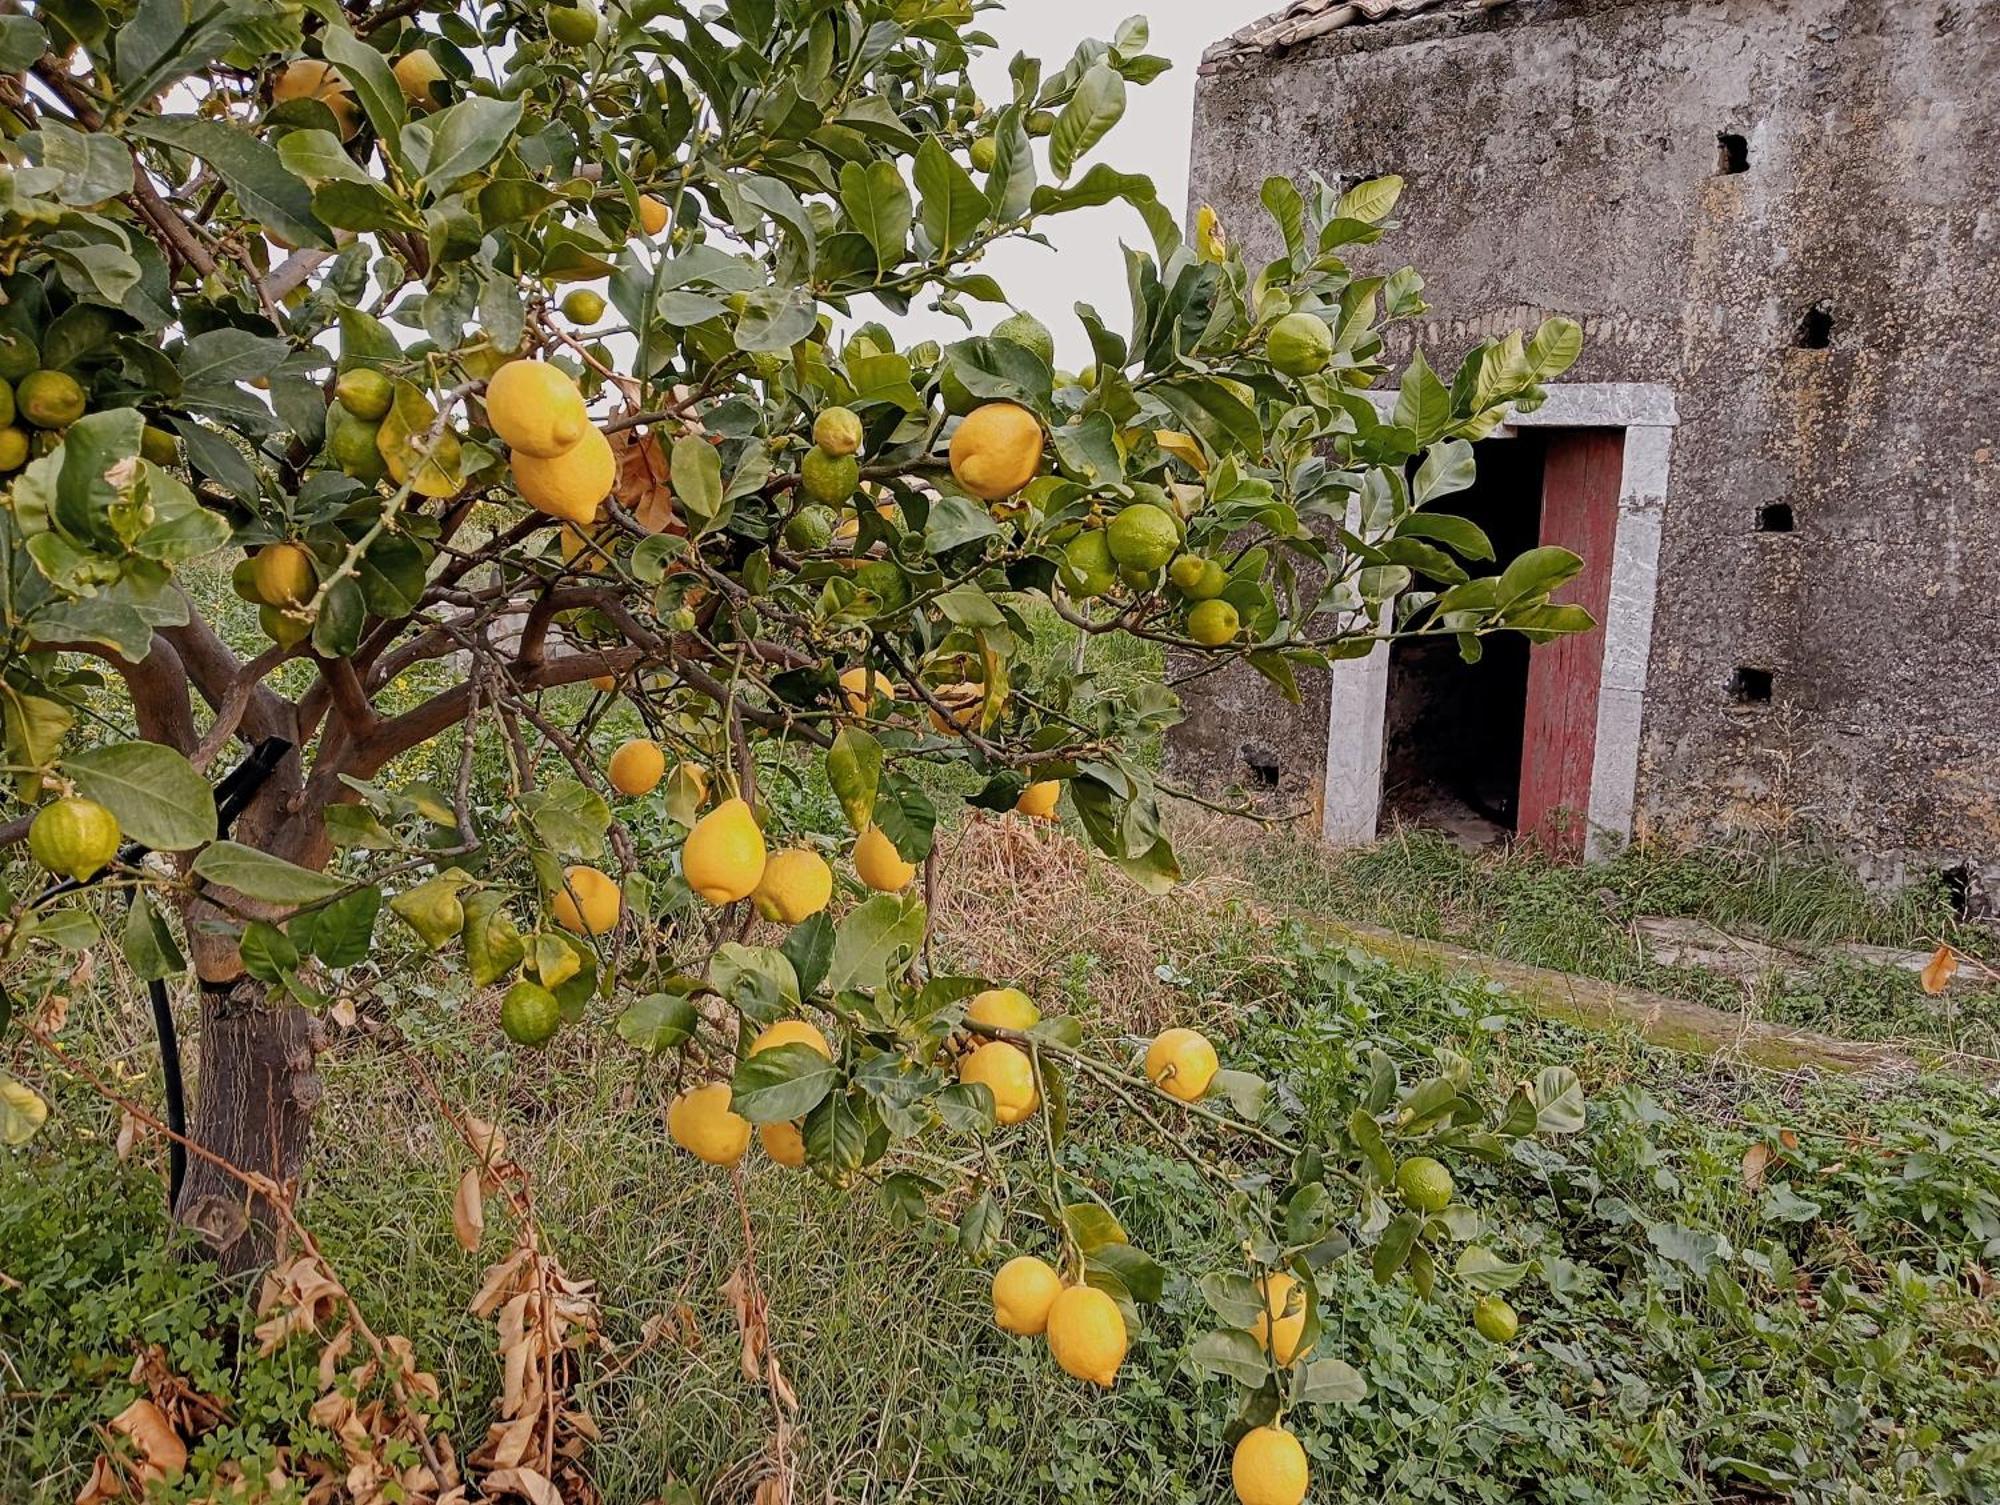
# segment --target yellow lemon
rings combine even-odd
[[[1002,1126],[1018,1124],[1033,1114],[1040,1102],[1032,1061],[1024,1051],[1005,1041],[991,1041],[973,1050],[960,1060],[958,1071],[961,1082],[986,1085],[994,1098],[996,1118]]]
[[[682,848],[683,875],[690,888],[713,905],[726,905],[747,897],[755,890],[765,871],[767,852],[762,832],[749,805],[739,797],[725,801],[695,825]]]
[[[588,682],[593,688],[601,693],[613,693],[618,685],[615,676],[606,674],[592,676]]]
[[[664,753],[658,744],[648,739],[631,739],[619,747],[610,760],[607,771],[610,783],[619,793],[629,796],[642,796],[650,792],[660,783],[665,771]]]
[[[251,561],[252,586],[259,600],[266,605],[276,607],[299,606],[311,599],[316,583],[312,562],[306,550],[296,544],[280,542],[269,545],[260,550]]]
[[[431,53],[420,47],[406,54],[395,62],[392,71],[407,102],[418,109],[430,109],[434,103],[430,91],[431,85],[444,80],[445,74]]]
[[[909,886],[916,873],[916,866],[904,860],[890,839],[871,823],[858,837],[853,848],[852,858],[856,874],[866,886],[879,892],[891,893],[900,892]]]
[[[1034,1256],[1022,1255],[1009,1260],[996,1273],[992,1283],[992,1297],[996,1323],[1003,1331],[1020,1336],[1039,1336],[1046,1332],[1050,1310],[1062,1290],[1062,1283],[1056,1271],[1044,1261]]]
[[[1086,1284],[1065,1288],[1053,1301],[1048,1313],[1046,1330],[1050,1350],[1057,1363],[1070,1375],[1110,1389],[1128,1346],[1128,1336],[1118,1304],[1106,1293]]]
[[[885,675],[863,666],[857,666],[841,672],[839,682],[850,713],[857,716],[865,715],[873,701],[878,698],[892,700],[896,698],[896,687]]]
[[[1056,819],[1056,811],[1062,790],[1061,780],[1047,780],[1031,784],[1024,789],[1014,808],[1017,812],[1034,819],[1049,821]]]
[[[1189,611],[1187,622],[1188,636],[1198,644],[1210,647],[1222,646],[1234,640],[1240,630],[1240,617],[1234,605],[1224,599],[1214,598],[1196,603]]]
[[[936,699],[949,709],[949,717],[933,709],[929,715],[933,725],[944,736],[971,729],[978,721],[983,708],[986,686],[975,681],[959,681],[938,687],[934,693]]]
[[[676,1098],[668,1112],[669,1133],[674,1142],[707,1163],[724,1166],[736,1164],[748,1147],[752,1125],[731,1109],[731,1089],[727,1083],[715,1082],[691,1090]]]
[[[559,926],[574,933],[597,935],[607,932],[617,926],[622,908],[622,892],[617,883],[603,872],[589,866],[570,866],[565,871],[566,886],[555,893],[551,902],[551,913]]]
[[[545,361],[513,360],[502,366],[490,379],[485,396],[487,416],[494,433],[515,452],[546,460],[560,456],[582,441],[591,426],[584,400],[574,380],[559,368]]]
[[[761,879],[751,898],[764,919],[795,926],[825,908],[832,897],[833,871],[818,853],[804,848],[794,848],[774,854],[767,862]]]
[[[1237,1444],[1232,1457],[1232,1484],[1241,1505],[1301,1505],[1309,1484],[1309,1467],[1303,1448],[1293,1435],[1275,1426],[1261,1426],[1246,1433]]]
[[[1265,1311],[1258,1315],[1249,1330],[1260,1346],[1266,1349],[1279,1366],[1289,1365],[1301,1352],[1300,1338],[1306,1322],[1308,1309],[1306,1294],[1291,1275],[1282,1271],[1271,1271],[1265,1277]]]
[[[1173,1028],[1162,1033],[1150,1045],[1145,1058],[1145,1075],[1161,1090],[1181,1101],[1194,1101],[1205,1093],[1219,1066],[1217,1055],[1211,1043],[1197,1031],[1185,1028]]]
[[[300,59],[289,64],[274,81],[272,92],[273,102],[279,104],[302,98],[314,98],[325,104],[335,116],[343,139],[352,136],[359,127],[361,114],[350,88],[338,71],[325,62],[311,59]]]
[[[759,1140],[767,1156],[777,1164],[794,1169],[802,1168],[806,1162],[806,1151],[801,1130],[797,1124],[789,1122],[764,1123],[758,1127]]]
[[[1010,402],[990,402],[976,409],[961,422],[948,448],[951,470],[959,485],[970,495],[989,502],[1006,499],[1032,480],[1042,460],[1043,433],[1039,420],[1025,408]]]
[[[748,1052],[752,1056],[767,1050],[790,1044],[805,1044],[828,1060],[832,1059],[832,1050],[823,1033],[809,1021],[797,1019],[786,1019],[768,1026],[755,1037]]]
[[[60,798],[41,808],[30,824],[28,836],[30,855],[49,872],[83,883],[115,858],[122,835],[113,812],[97,802],[81,797]]]
[[[581,438],[565,451],[547,459],[516,450],[511,463],[516,487],[525,502],[538,511],[585,528],[593,523],[600,505],[616,480],[616,461],[607,439],[593,426],[586,426]]]
[[[967,1025],[1023,1031],[1031,1029],[1041,1018],[1038,1008],[1022,990],[1009,987],[983,991],[974,997],[964,1017]]]
[[[666,203],[655,195],[643,194],[638,197],[639,222],[644,234],[649,237],[657,236],[665,229],[668,219],[668,211]]]

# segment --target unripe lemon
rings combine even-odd
[[[806,1163],[806,1150],[801,1130],[797,1124],[790,1122],[773,1122],[758,1126],[758,1138],[767,1156],[779,1165],[794,1169],[802,1168]]]
[[[514,451],[545,461],[560,456],[581,442],[591,426],[584,400],[574,380],[560,368],[544,361],[516,360],[503,365],[490,379],[485,396],[487,417],[495,434]]]
[[[342,373],[337,380],[334,393],[336,401],[354,417],[371,424],[380,422],[388,413],[393,403],[394,389],[391,380],[380,371],[367,367],[354,367]]]
[[[879,892],[896,893],[907,888],[915,876],[916,867],[903,859],[891,840],[871,823],[858,837],[853,848],[852,861],[857,875],[867,887]]]
[[[594,0],[563,0],[548,6],[547,21],[551,36],[566,45],[580,47],[588,45],[597,39],[602,19]]]
[[[345,474],[371,485],[383,480],[389,473],[379,442],[381,423],[365,421],[351,413],[343,404],[336,402],[327,409],[326,442],[328,454]]]
[[[28,461],[30,450],[30,437],[25,431],[15,426],[10,425],[0,429],[0,473],[8,473],[19,469]]]
[[[815,421],[812,433],[814,444],[819,448],[836,457],[852,456],[859,451],[864,437],[862,425],[857,415],[846,407],[834,406],[823,410]]]
[[[643,194],[638,197],[639,222],[644,234],[650,237],[659,235],[665,228],[669,217],[666,203],[655,195]]]
[[[622,892],[617,883],[603,872],[589,866],[572,866],[565,869],[566,886],[555,893],[551,902],[551,913],[559,926],[574,933],[597,935],[610,931],[618,924],[622,909]]]
[[[430,91],[432,84],[443,81],[445,77],[444,71],[429,51],[420,47],[399,58],[394,64],[392,71],[407,102],[418,109],[429,109],[435,104]]]
[[[164,468],[176,465],[180,460],[180,442],[176,435],[170,431],[148,423],[142,427],[141,444],[141,456],[149,462]]]
[[[1310,312],[1295,312],[1278,321],[1267,337],[1266,354],[1273,367],[1286,376],[1300,378],[1317,374],[1325,369],[1332,357],[1334,346],[1332,332],[1325,321]]]
[[[1057,115],[1052,110],[1036,110],[1027,115],[1024,122],[1027,133],[1032,137],[1045,137],[1051,134],[1057,122]]]
[[[602,318],[606,308],[606,301],[602,295],[591,289],[580,288],[570,291],[563,299],[559,307],[564,316],[573,322],[585,325],[594,324]]]
[[[649,793],[660,783],[665,771],[664,753],[656,742],[642,738],[629,740],[617,749],[610,760],[607,771],[610,783],[619,793],[629,796],[642,796]]]
[[[801,464],[800,473],[801,489],[812,502],[831,507],[838,507],[854,494],[860,482],[859,463],[852,453],[841,455],[831,453],[816,444],[806,452]]]
[[[1044,820],[1055,820],[1057,807],[1062,791],[1062,783],[1058,779],[1034,782],[1025,788],[1016,803],[1015,811],[1033,819]]]
[[[586,528],[594,522],[601,503],[616,481],[616,461],[607,439],[595,426],[586,426],[582,438],[566,451],[551,458],[539,458],[517,450],[511,462],[517,490],[528,505],[546,514]]]
[[[514,1043],[530,1046],[544,1045],[555,1034],[561,1022],[560,1003],[549,990],[537,983],[523,979],[513,984],[503,998],[500,1017],[503,1032]]]
[[[780,852],[770,857],[751,900],[765,920],[795,925],[825,909],[831,898],[833,883],[832,869],[817,852],[801,847]]]
[[[1416,1157],[1404,1162],[1397,1170],[1396,1187],[1406,1202],[1414,1209],[1426,1214],[1439,1212],[1449,1205],[1454,1191],[1454,1183],[1450,1171],[1441,1162],[1429,1157]]]
[[[1090,1285],[1067,1286],[1054,1300],[1047,1315],[1046,1333],[1050,1349],[1059,1366],[1072,1376],[1110,1389],[1127,1350],[1129,1340],[1122,1314],[1112,1296]]]
[[[673,1141],[706,1163],[722,1166],[734,1165],[747,1150],[752,1125],[731,1109],[731,1089],[726,1082],[716,1082],[689,1090],[674,1100],[668,1111],[668,1130]]]
[[[1032,480],[1042,461],[1043,433],[1039,420],[1025,408],[1010,402],[989,402],[971,412],[956,429],[948,451],[953,477],[968,494],[988,502],[1000,501],[1014,494]]]
[[[838,679],[849,711],[856,716],[864,715],[876,698],[895,700],[897,687],[884,675],[864,666],[857,666],[842,672]]]
[[[120,827],[111,811],[97,802],[79,796],[55,800],[38,811],[29,828],[29,851],[34,860],[48,871],[83,883],[115,859],[120,843]]]
[[[971,165],[975,171],[984,172],[992,171],[997,160],[997,141],[993,136],[988,135],[975,138],[970,145],[969,154]]]
[[[18,414],[35,427],[46,430],[60,429],[82,417],[87,408],[87,394],[79,382],[67,372],[45,368],[31,372],[19,381],[14,393]]]
[[[1033,352],[1048,366],[1053,367],[1055,356],[1055,342],[1052,333],[1042,321],[1030,312],[1016,312],[1000,322],[990,331],[990,338],[1003,339]]]
[[[1040,1100],[1032,1062],[1026,1053],[1009,1042],[995,1040],[979,1046],[960,1060],[958,1074],[961,1082],[986,1085],[994,1098],[996,1119],[1003,1127],[1020,1123],[1035,1112]]]
[[[1149,1045],[1144,1064],[1145,1074],[1160,1090],[1184,1102],[1195,1101],[1205,1093],[1219,1067],[1217,1055],[1211,1043],[1199,1032],[1186,1028],[1173,1028],[1163,1032]]]
[[[1003,1331],[1020,1336],[1040,1336],[1047,1330],[1050,1310],[1063,1288],[1058,1273],[1044,1261],[1034,1256],[1022,1255],[1009,1260],[994,1275],[991,1291],[996,1323]]]
[[[300,616],[296,616],[269,605],[259,605],[258,618],[260,627],[272,641],[282,647],[289,648],[304,640],[311,632],[311,625]]]
[[[1198,644],[1212,647],[1225,645],[1234,640],[1240,630],[1240,617],[1234,605],[1223,599],[1217,598],[1198,602],[1189,610],[1187,621],[1188,636]]]
[[[265,605],[276,607],[299,606],[311,599],[316,583],[312,562],[306,550],[296,544],[281,542],[269,545],[260,550],[251,560],[251,580],[258,599]]]
[[[824,1035],[812,1022],[800,1019],[785,1019],[768,1026],[755,1037],[747,1053],[752,1056],[784,1045],[801,1044],[808,1046],[830,1062],[833,1058],[832,1048]]]
[[[1275,1426],[1261,1426],[1246,1433],[1237,1444],[1232,1457],[1232,1483],[1240,1505],[1301,1505],[1309,1485],[1309,1467],[1303,1447],[1293,1435]]]
[[[35,340],[27,334],[16,331],[0,333],[0,381],[17,382],[39,367],[41,362],[40,353]]]
[[[1107,534],[1102,530],[1091,530],[1078,535],[1065,547],[1063,560],[1059,573],[1062,583],[1070,595],[1080,600],[1108,593],[1118,582],[1116,563],[1111,555]]]
[[[724,801],[694,826],[682,848],[682,873],[689,887],[710,903],[721,907],[749,896],[755,890],[765,871],[767,852],[763,834],[749,805],[739,797]]]
[[[1220,595],[1229,583],[1229,573],[1219,561],[1192,554],[1184,554],[1174,560],[1168,577],[1185,598],[1193,602],[1207,601]]]
[[[1282,1271],[1271,1271],[1265,1277],[1265,1310],[1256,1317],[1249,1330],[1260,1346],[1270,1353],[1279,1366],[1289,1365],[1301,1352],[1300,1339],[1307,1320],[1308,1308],[1306,1294],[1291,1275]]]
[[[1166,564],[1179,547],[1180,535],[1174,519],[1163,509],[1148,503],[1136,503],[1118,512],[1105,529],[1110,555],[1121,569],[1150,573]]]
[[[1041,1018],[1039,1010],[1026,993],[1019,989],[1010,987],[983,991],[974,997],[964,1016],[966,1025],[1022,1031],[1030,1030]]]
[[[786,523],[783,534],[787,547],[802,553],[816,552],[825,548],[831,543],[836,519],[830,509],[815,504],[802,509]]]
[[[1518,1331],[1519,1323],[1518,1315],[1508,1302],[1498,1295],[1489,1294],[1480,1298],[1475,1304],[1473,1314],[1474,1327],[1483,1337],[1497,1344],[1512,1342]]]

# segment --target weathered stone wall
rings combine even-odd
[[[1588,347],[1571,380],[1669,383],[1679,402],[1639,775],[1641,830],[1718,829],[1799,817],[1837,836],[1863,871],[1887,880],[1914,866],[2000,860],[2000,226],[2000,4],[1981,0],[1526,0],[1490,13],[1455,12],[1336,32],[1284,58],[1212,58],[1197,97],[1192,193],[1262,253],[1274,243],[1256,200],[1266,174],[1316,172],[1337,184],[1388,171],[1408,179],[1397,232],[1367,255],[1379,266],[1416,262],[1434,308],[1415,335],[1441,368],[1477,337],[1562,312],[1583,323]],[[1190,722],[1169,756],[1180,775],[1239,780],[1238,743],[1258,739],[1278,753],[1288,790],[1317,791],[1328,708],[1322,684],[1299,710],[1272,710],[1255,686],[1223,676],[1189,688]],[[1739,665],[1773,674],[1770,703],[1742,704],[1729,691]],[[1827,348],[1800,348],[1800,321],[1816,307],[1833,320]],[[1748,171],[1723,174],[1720,132],[1744,139]],[[1795,531],[1758,531],[1759,510],[1790,505]]]

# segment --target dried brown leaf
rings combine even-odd
[[[1957,953],[1949,944],[1940,945],[1920,974],[1920,983],[1925,993],[1934,996],[1944,993],[1958,969],[1959,963]]]
[[[102,1505],[106,1502],[125,1499],[124,1483],[109,1456],[99,1455],[93,1465],[90,1476],[76,1498],[75,1505]]]
[[[1760,1142],[1749,1145],[1742,1157],[1742,1174],[1746,1192],[1754,1196],[1762,1188],[1768,1167],[1776,1158],[1775,1152],[1767,1145]]]
[[[468,1252],[476,1251],[482,1241],[484,1229],[484,1199],[481,1170],[477,1165],[468,1168],[460,1179],[453,1205],[453,1231],[458,1244]]]
[[[516,1467],[497,1470],[487,1475],[481,1482],[484,1492],[489,1496],[512,1493],[526,1499],[534,1505],[565,1505],[554,1483],[536,1470]]]
[[[721,1290],[729,1302],[741,1336],[740,1368],[745,1380],[760,1384],[764,1378],[763,1360],[768,1343],[768,1334],[761,1298],[756,1290],[747,1266],[739,1264]]]
[[[188,1456],[186,1445],[157,1405],[148,1399],[142,1398],[133,1402],[109,1423],[110,1430],[130,1440],[146,1466],[164,1476],[176,1476],[185,1468]]]

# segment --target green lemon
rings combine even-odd
[[[341,404],[337,403],[329,408],[327,424],[327,449],[336,466],[349,476],[370,484],[381,481],[387,474],[387,467],[378,445],[379,424],[365,421],[351,413]]]
[[[1198,602],[1189,612],[1187,622],[1188,636],[1203,646],[1220,646],[1234,640],[1240,629],[1239,615],[1235,607],[1227,601],[1218,598]]]
[[[573,0],[573,3],[548,5],[547,22],[550,35],[556,40],[570,46],[581,47],[596,41],[600,27],[600,15],[594,0]]]
[[[1080,534],[1066,546],[1059,574],[1065,589],[1077,599],[1088,599],[1109,592],[1117,582],[1117,571],[1106,535],[1102,530],[1092,530]]]
[[[1057,121],[1055,113],[1049,110],[1036,110],[1028,115],[1025,122],[1027,133],[1032,137],[1047,137],[1053,130]]]
[[[377,423],[389,413],[393,400],[393,386],[389,378],[379,371],[369,367],[356,367],[341,374],[335,385],[334,398],[353,416],[368,423]]]
[[[40,356],[35,341],[24,333],[12,332],[0,336],[0,381],[17,382],[40,366]]]
[[[981,172],[992,172],[997,159],[997,140],[989,134],[975,138],[971,144],[969,151],[970,162],[974,170]]]
[[[5,380],[0,380],[0,426],[10,425],[15,421],[16,411],[13,389]]]
[[[603,316],[606,308],[604,296],[591,289],[579,288],[571,291],[565,296],[560,305],[560,310],[565,317],[577,324],[590,325],[597,323]]]
[[[501,1006],[500,1019],[503,1031],[512,1042],[526,1046],[541,1046],[554,1036],[561,1022],[561,1007],[554,994],[538,983],[522,980],[512,985],[504,996]]]
[[[1449,1170],[1437,1160],[1429,1157],[1415,1157],[1403,1163],[1398,1169],[1396,1179],[1397,1189],[1409,1205],[1416,1210],[1428,1214],[1439,1212],[1450,1203],[1454,1190],[1454,1182]]]
[[[260,605],[258,609],[259,626],[272,641],[282,647],[290,648],[305,638],[310,630],[310,624],[301,618],[269,605]]]
[[[28,461],[30,450],[30,435],[25,431],[13,425],[0,430],[0,473],[9,473],[19,469]]]
[[[855,455],[860,450],[864,437],[861,421],[849,408],[834,406],[821,411],[814,424],[812,434],[816,447],[837,458]]]
[[[860,479],[859,463],[853,455],[837,456],[815,446],[808,450],[801,464],[801,485],[808,499],[823,505],[837,507],[854,494]]]
[[[1167,564],[1179,547],[1180,533],[1174,518],[1162,508],[1143,502],[1126,507],[1112,519],[1106,530],[1110,553],[1121,569],[1150,574]]]
[[[996,324],[989,338],[1006,340],[1034,352],[1047,365],[1053,367],[1055,355],[1054,337],[1048,327],[1031,313],[1018,312]]]
[[[1518,1314],[1501,1296],[1489,1294],[1480,1298],[1474,1305],[1473,1320],[1476,1330],[1489,1341],[1499,1344],[1511,1342],[1517,1334],[1519,1326]]]
[[[120,827],[111,811],[95,801],[77,796],[54,800],[39,811],[29,826],[28,839],[30,854],[47,871],[83,883],[115,858],[121,839]]]
[[[1273,367],[1284,375],[1296,378],[1314,375],[1324,370],[1332,358],[1334,347],[1332,332],[1324,320],[1311,313],[1295,312],[1278,321],[1267,336],[1266,353]]]
[[[1184,554],[1175,560],[1169,572],[1169,579],[1187,600],[1197,602],[1209,600],[1221,594],[1228,584],[1228,572],[1219,561],[1192,554]]]
[[[65,372],[39,368],[20,379],[15,389],[14,396],[20,415],[41,429],[60,429],[82,417],[87,405],[86,393],[76,379]]]
[[[835,520],[834,514],[827,508],[815,505],[804,508],[787,523],[784,530],[784,541],[789,547],[800,552],[813,552],[826,548],[830,543]]]
[[[901,610],[911,600],[909,583],[898,566],[886,560],[870,561],[855,572],[855,582],[858,588],[879,604],[875,614],[879,615]]]
[[[151,463],[163,467],[172,467],[180,462],[180,441],[172,432],[148,423],[142,429],[141,450],[142,457]]]

